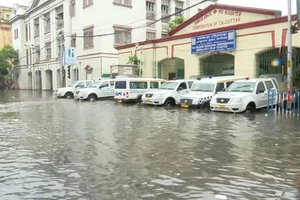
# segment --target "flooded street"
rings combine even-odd
[[[148,106],[117,104],[113,101],[81,102],[63,99],[55,99],[50,92],[14,91],[0,91],[0,200],[36,199],[62,199],[111,200],[160,199],[164,200],[191,199],[216,199],[223,197],[229,199],[280,199],[295,200],[300,198],[299,187],[296,182],[300,177],[300,118],[283,119],[265,116],[264,112],[250,116],[219,113],[206,113],[196,110],[168,109]]]

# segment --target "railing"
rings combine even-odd
[[[300,92],[296,91],[290,94],[288,92],[284,91],[280,91],[272,89],[271,89],[267,91],[267,115],[270,114],[274,113],[279,115],[282,114],[287,114],[300,116]]]

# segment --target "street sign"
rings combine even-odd
[[[63,60],[63,65],[76,65],[77,63],[77,55],[76,48],[70,47],[65,47],[64,51]]]
[[[234,30],[230,30],[232,31],[227,31],[210,34],[198,36],[191,38],[191,53],[194,54],[202,54],[214,52],[231,51],[235,51],[236,47],[236,31]]]

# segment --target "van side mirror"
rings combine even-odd
[[[225,92],[226,90],[226,88],[222,88],[224,89],[221,91]]]

